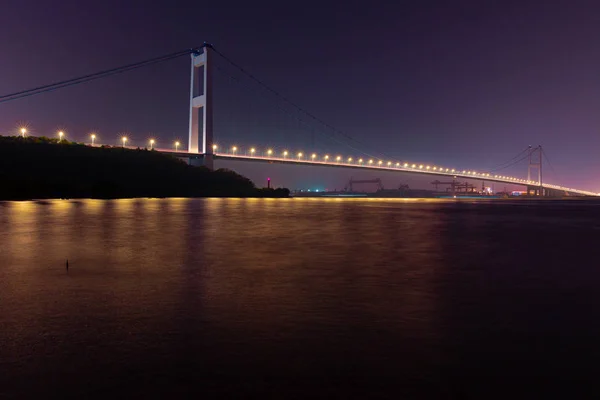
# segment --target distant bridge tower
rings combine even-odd
[[[188,151],[191,153],[199,153],[204,154],[203,165],[213,170],[213,114],[212,110],[213,104],[212,69],[212,45],[205,43],[203,47],[203,53],[196,51],[191,54],[191,73],[190,106],[189,135]],[[202,137],[200,141],[200,109],[202,109]]]
[[[537,190],[539,191],[537,195],[544,196],[544,191],[542,183],[542,146],[540,145],[533,149],[530,145],[529,152],[528,177],[528,181],[531,181],[532,169],[537,170],[538,176],[538,184],[539,188]],[[528,187],[528,192],[530,191]]]

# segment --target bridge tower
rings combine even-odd
[[[188,151],[191,153],[199,153],[203,155],[203,165],[213,170],[213,114],[212,109],[213,105],[212,68],[212,45],[205,43],[203,47],[203,52],[196,51],[191,53],[191,72],[190,105],[189,136]],[[202,125],[200,125],[200,111],[202,108]]]
[[[544,190],[542,184],[542,145],[537,145],[539,146],[533,149],[530,145],[529,152],[528,177],[528,181],[531,181],[532,169],[537,170],[538,176],[538,188],[534,190],[534,195],[544,196]],[[528,186],[528,195],[531,189],[530,190]],[[537,158],[537,160],[534,159]]]

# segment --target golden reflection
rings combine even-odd
[[[439,221],[428,219],[406,207],[419,202],[442,203],[439,199],[354,199],[299,197],[288,199],[265,199],[258,201],[243,199],[218,201],[222,206],[217,213],[215,208],[208,207],[205,214],[203,259],[211,279],[205,282],[206,299],[210,299],[206,306],[211,320],[233,331],[241,329],[282,329],[292,308],[306,324],[311,318],[311,310],[319,310],[315,318],[326,320],[338,318],[337,312],[350,302],[361,310],[351,318],[367,325],[375,320],[386,320],[404,324],[403,329],[417,336],[429,330],[438,304],[431,283],[441,266],[434,261],[439,249]],[[396,283],[402,290],[381,287],[377,282]],[[409,322],[403,319],[405,315],[419,315]],[[411,286],[402,280],[410,277]],[[360,254],[356,254],[356,246],[360,246]],[[249,326],[247,321],[258,321]],[[222,315],[231,316],[223,320]]]

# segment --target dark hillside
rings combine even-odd
[[[110,198],[143,197],[287,197],[289,192],[285,189],[271,190],[257,189],[250,180],[232,171],[226,170],[211,171],[203,167],[193,167],[174,157],[154,151],[125,149],[118,147],[92,147],[62,140],[32,137],[0,137],[0,200],[38,199],[45,198]]]

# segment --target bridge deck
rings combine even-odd
[[[381,164],[375,163],[371,164],[367,163],[348,162],[344,160],[319,160],[307,158],[301,158],[270,156],[223,153],[216,152],[213,159],[247,161],[254,162],[317,166],[382,171],[400,172],[414,174],[478,180],[533,187],[539,187],[537,182],[519,178],[482,172],[444,168],[422,164],[406,164],[387,162]],[[541,186],[547,189],[573,194],[588,196],[600,196],[599,192],[597,193],[545,183]],[[201,153],[191,153],[186,150],[178,150],[159,148],[154,148],[159,152],[183,158],[201,158],[205,155]],[[124,148],[137,149],[133,146],[125,146]]]

